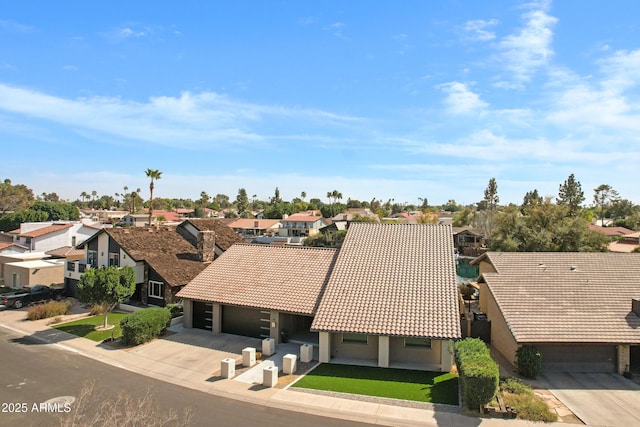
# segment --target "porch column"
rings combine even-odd
[[[217,303],[212,303],[212,314],[211,312],[212,320],[212,333],[216,334],[220,334],[221,332],[222,312],[222,308],[221,304]]]
[[[453,341],[449,340],[440,340],[441,350],[441,372],[449,372],[453,365]]]
[[[623,374],[630,365],[630,345],[617,345],[617,369],[619,374]]]
[[[322,363],[329,363],[331,356],[331,334],[328,332],[319,332],[319,361]]]
[[[271,311],[270,314],[269,328],[269,332],[270,338],[274,339],[276,344],[280,344],[280,336],[279,332],[280,328],[279,313],[278,311]]]
[[[384,368],[389,368],[389,336],[378,336],[378,366]]]
[[[192,300],[188,299],[184,299],[183,302],[183,327],[186,328],[192,328],[193,313],[192,310]]]

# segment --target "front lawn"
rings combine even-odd
[[[458,405],[458,376],[449,373],[420,371],[332,364],[321,364],[308,374],[295,383],[293,387],[332,391],[355,394],[400,399],[454,405]]]
[[[120,313],[112,313],[108,315],[108,323],[115,326],[114,330],[104,331],[96,331],[94,327],[103,325],[104,319],[104,315],[98,315],[89,317],[66,323],[54,325],[52,327],[81,337],[90,339],[94,341],[100,342],[112,337],[112,331],[113,333],[113,338],[117,338],[121,337],[122,333],[120,326],[120,320],[126,316],[126,314]]]

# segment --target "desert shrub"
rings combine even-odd
[[[456,343],[455,348],[456,351],[455,356],[462,386],[463,399],[467,408],[475,410],[491,401],[497,392],[499,380],[499,367],[491,357],[488,349],[482,341],[476,338],[468,338]]]
[[[90,310],[90,314],[91,316],[100,315],[104,314],[104,308],[102,305],[98,304],[93,304],[95,305],[91,305]]]
[[[175,318],[181,316],[183,313],[183,306],[180,304],[169,304],[165,307],[170,311],[171,315],[171,318]]]
[[[527,378],[535,378],[541,369],[542,355],[536,347],[531,345],[524,345],[517,349],[516,354],[516,365],[519,374]]]
[[[120,324],[122,331],[122,342],[126,345],[138,345],[149,341],[161,335],[165,332],[168,325],[171,319],[170,311],[164,308],[149,308],[131,313],[121,320]]]
[[[545,402],[535,397],[532,393],[528,394],[514,394],[504,393],[503,398],[506,405],[512,407],[517,411],[517,418],[532,421],[554,422],[557,421],[557,414],[551,411]]]
[[[58,316],[67,314],[71,306],[71,302],[67,301],[50,301],[44,304],[40,304],[29,308],[27,312],[27,320],[38,320]]]

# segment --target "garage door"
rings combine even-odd
[[[268,336],[269,330],[268,331],[270,311],[263,312],[258,309],[224,305],[222,308],[222,332],[232,334],[258,338],[262,338],[265,336],[263,328],[266,327],[266,336]]]
[[[594,372],[609,373],[616,372],[616,366],[617,352],[615,346],[606,345],[536,345],[542,354],[542,372]]]

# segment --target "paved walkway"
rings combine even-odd
[[[121,349],[74,336],[48,327],[48,320],[31,322],[25,320],[25,311],[1,310],[0,315],[0,326],[23,336],[124,369],[213,395],[223,396],[265,406],[350,420],[390,426],[492,427],[501,426],[518,427],[539,425],[535,423],[520,420],[482,419],[464,416],[458,413],[433,409],[409,408],[380,403],[374,403],[294,391],[290,389],[267,388],[244,382],[222,379],[214,373],[220,366],[212,359],[217,352],[227,352],[241,359],[241,349],[233,348],[231,342],[225,342],[224,336],[216,337],[207,332],[194,330],[186,330],[163,339],[130,349]],[[220,349],[210,348],[209,341],[219,339]],[[238,343],[241,348],[245,343]],[[557,426],[565,425],[557,422]]]

